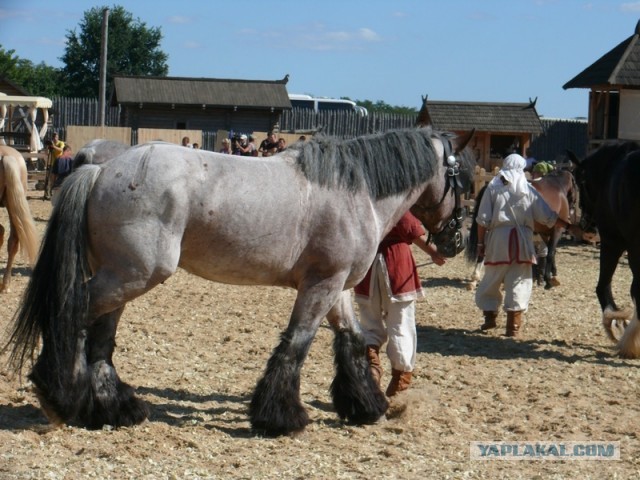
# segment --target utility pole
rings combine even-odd
[[[106,78],[107,62],[108,40],[108,25],[109,9],[105,8],[103,11],[101,39],[101,50],[99,76],[99,104],[100,126],[105,126],[106,97]]]

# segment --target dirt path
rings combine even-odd
[[[503,329],[486,335],[475,332],[481,321],[465,282],[472,270],[458,257],[443,267],[424,265],[420,269],[428,297],[418,304],[419,363],[413,388],[397,402],[407,410],[373,426],[357,427],[342,425],[334,413],[328,391],[333,373],[330,329],[322,325],[303,370],[301,393],[313,423],[298,437],[269,439],[252,436],[246,412],[251,393],[286,323],[295,293],[284,289],[223,286],[179,272],[162,285],[128,305],[120,325],[115,362],[123,379],[137,387],[138,394],[150,404],[151,416],[146,423],[129,429],[90,431],[72,427],[49,429],[28,386],[0,368],[0,479],[80,479],[337,478],[474,479],[497,478],[584,479],[629,478],[640,470],[638,430],[640,361],[617,359],[601,328],[594,290],[598,266],[596,248],[586,245],[562,245],[557,256],[562,285],[551,291],[536,288],[522,339],[517,341],[501,336]],[[469,448],[472,441],[552,442],[581,441],[621,442],[621,461],[471,461]],[[6,331],[30,273],[20,258],[10,293],[0,295],[0,332]],[[625,261],[615,279],[614,291],[621,304],[629,305],[630,273]],[[50,206],[37,196],[29,202],[41,233],[44,229]],[[0,265],[3,270],[7,249],[3,244]],[[0,222],[7,225],[6,212],[1,209]],[[420,265],[428,261],[416,250]]]

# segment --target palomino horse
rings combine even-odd
[[[27,183],[27,171],[25,162],[21,153],[9,146],[0,145],[0,206],[5,206],[9,215],[10,227],[10,232],[7,242],[8,259],[0,288],[0,292],[9,290],[13,263],[19,248],[31,265],[36,261],[38,247],[38,237],[26,197]],[[0,247],[3,243],[5,228],[0,224]]]
[[[572,173],[567,170],[558,170],[550,173],[530,183],[540,194],[552,209],[562,218],[573,224],[575,223],[575,209],[578,198],[578,189]],[[548,249],[546,260],[540,267],[544,267],[545,289],[553,288],[552,276],[556,275],[556,270],[555,256],[558,243],[565,228],[559,227],[550,228],[536,222],[534,222],[534,232],[540,234]],[[470,289],[480,280],[484,259],[477,256],[477,225],[476,220],[477,210],[475,208],[465,253],[466,260],[475,265],[470,285]],[[478,206],[486,189],[486,185],[477,193],[475,200]]]
[[[576,208],[578,200],[578,189],[573,174],[567,170],[555,170],[540,178],[534,180],[530,183],[541,195],[547,203],[562,219],[569,220],[571,224],[575,224],[576,214]],[[536,222],[534,226],[535,233],[540,234],[548,249],[546,260],[541,262],[538,266],[542,271],[546,289],[553,288],[552,277],[555,278],[557,271],[555,260],[557,245],[565,229],[559,226],[555,226],[550,228]]]
[[[126,303],[165,281],[178,267],[209,280],[239,285],[269,285],[294,288],[298,291],[289,322],[256,387],[249,409],[253,429],[272,436],[303,430],[310,420],[299,396],[301,367],[324,316],[334,330],[335,377],[330,390],[338,416],[356,424],[375,423],[385,412],[389,404],[369,373],[363,337],[354,312],[350,289],[363,278],[374,258],[379,242],[409,208],[421,220],[443,252],[458,253],[459,245],[446,248],[459,237],[453,232],[440,233],[450,224],[460,194],[470,189],[475,162],[466,145],[471,135],[458,139],[424,128],[386,132],[343,141],[321,138],[297,144],[270,158],[241,157],[188,149],[167,143],[153,143],[137,146],[103,164],[83,166],[66,179],[48,225],[40,255],[16,318],[9,344],[13,364],[18,370],[32,356],[42,336],[42,348],[30,374],[43,409],[53,422],[76,422],[90,428],[131,425],[143,421],[149,413],[146,405],[134,395],[133,388],[120,380],[112,360],[117,326]]]
[[[640,323],[638,319],[637,303],[640,298],[640,191],[637,187],[640,183],[640,144],[630,141],[605,144],[581,161],[575,155],[570,153],[571,160],[576,164],[575,173],[580,190],[581,222],[586,230],[594,223],[597,228],[600,239],[600,267],[596,290],[596,294],[602,310],[602,322],[608,336],[614,341],[618,341],[619,355],[626,358],[640,358]],[[619,261],[626,250],[633,277],[630,292],[634,305],[634,312],[620,310],[614,300],[611,287],[612,279]],[[615,331],[621,326],[614,322],[621,320],[623,326],[632,315],[633,317],[619,341]]]

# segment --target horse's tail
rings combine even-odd
[[[38,237],[27,199],[20,168],[20,161],[24,166],[24,160],[5,155],[2,159],[4,170],[6,189],[5,197],[6,205],[12,228],[16,231],[21,252],[32,266],[36,259],[38,251]]]
[[[32,359],[40,336],[42,336],[42,350],[30,376],[39,391],[64,416],[70,418],[75,414],[71,395],[78,380],[84,377],[82,372],[85,361],[83,356],[89,297],[88,282],[91,275],[87,255],[87,241],[88,237],[86,207],[88,198],[100,172],[100,168],[96,166],[86,166],[68,177],[61,188],[59,200],[50,217],[39,256],[15,317],[10,339],[3,349],[10,349],[9,362],[17,371],[21,371],[27,359]]]
[[[469,233],[465,253],[465,257],[469,264],[476,264],[478,260],[477,246],[478,242],[477,227],[477,217],[478,207],[487,188],[485,184],[476,195],[474,203],[474,208],[472,218],[472,222]]]

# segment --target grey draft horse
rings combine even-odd
[[[238,285],[272,285],[297,289],[297,296],[287,325],[255,389],[248,411],[254,432],[269,435],[291,434],[303,430],[310,420],[299,396],[301,368],[323,317],[334,329],[335,376],[330,390],[338,417],[354,424],[375,423],[385,412],[389,404],[369,373],[363,337],[353,308],[350,289],[363,278],[374,258],[379,242],[409,208],[421,220],[441,250],[453,255],[461,250],[455,234],[447,233],[460,194],[470,189],[475,161],[466,145],[473,133],[459,138],[424,128],[394,131],[342,141],[324,137],[297,144],[270,158],[249,158],[188,149],[167,143],[151,143],[131,148],[102,165],[84,165],[65,180],[48,225],[40,255],[16,316],[8,348],[13,366],[19,371],[34,354],[42,338],[42,347],[30,373],[42,408],[52,422],[77,424],[90,428],[136,425],[149,415],[148,407],[117,374],[113,361],[117,325],[127,303],[165,281],[178,267],[209,280]]]
[[[99,165],[125,152],[130,146],[117,141],[102,139],[94,139],[86,144],[80,149],[79,149],[74,158],[73,165],[74,170],[83,165],[90,164]]]

